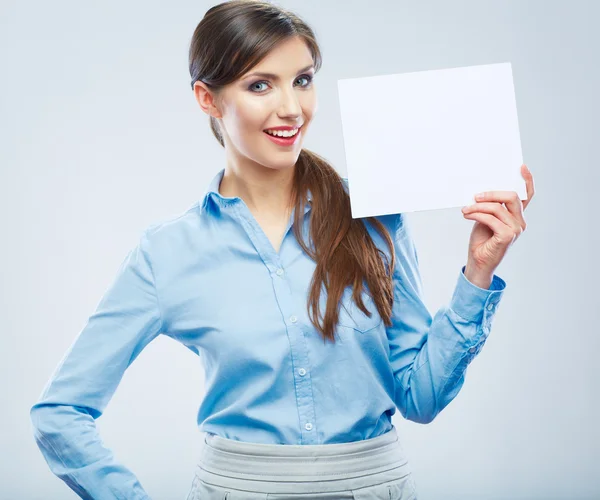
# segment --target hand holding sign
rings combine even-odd
[[[489,288],[495,270],[500,263],[509,247],[518,239],[527,226],[524,218],[523,212],[530,202],[534,194],[534,185],[533,176],[526,165],[521,165],[521,172],[526,182],[527,200],[521,201],[518,193],[507,191],[489,191],[475,197],[476,203],[462,209],[465,218],[475,220],[469,242],[468,259],[464,274],[466,278],[474,284],[485,289]]]

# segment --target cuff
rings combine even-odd
[[[505,281],[494,273],[489,289],[483,289],[470,282],[464,275],[466,265],[461,269],[454,292],[451,299],[449,306],[454,312],[465,319],[475,322],[481,322],[485,312],[487,316],[492,316],[496,309],[506,287]]]

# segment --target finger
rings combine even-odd
[[[533,176],[525,164],[521,165],[521,172],[526,181],[527,200],[521,200],[516,192],[512,191],[490,191],[479,193],[475,196],[475,201],[499,201],[505,203],[512,201],[515,206],[513,207],[508,207],[511,212],[514,212],[520,205],[521,207],[520,212],[528,205],[535,193],[535,189],[534,185]]]
[[[522,175],[526,181],[527,199],[523,201],[523,211],[525,209],[533,197],[535,192],[533,176],[527,166],[524,163],[521,168]]]
[[[513,242],[517,235],[513,229],[505,224],[499,219],[492,215],[480,212],[474,212],[469,214],[465,214],[465,218],[478,221],[490,228],[501,241],[506,242]]]
[[[526,228],[526,224],[522,215],[519,217],[515,217],[503,204],[496,202],[479,202],[472,205],[462,208],[463,213],[467,213],[482,212],[494,215],[507,225],[511,227],[516,231],[523,232]]]
[[[523,215],[523,205],[517,192],[513,191],[490,191],[479,194],[483,196],[476,195],[476,202],[487,201],[496,202],[505,204],[507,209],[520,223],[521,227],[525,228],[526,224]]]

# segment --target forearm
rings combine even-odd
[[[138,479],[130,470],[116,460],[111,450],[104,446],[97,431],[94,419],[84,411],[75,407],[56,405],[40,405],[33,408],[31,414],[35,439],[51,471],[76,493],[81,499],[146,500],[150,498],[143,488]]]

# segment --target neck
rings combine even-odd
[[[228,163],[219,187],[220,194],[227,197],[240,197],[254,214],[269,217],[287,217],[291,209],[291,193],[293,184],[294,168],[275,169],[267,168],[261,165],[245,166],[241,169]]]

